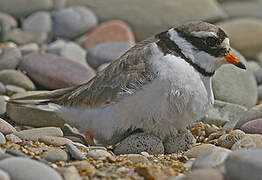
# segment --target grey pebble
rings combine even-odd
[[[43,153],[41,156],[43,158],[48,161],[52,162],[67,161],[69,158],[68,154],[63,150],[58,148],[53,148],[49,150],[48,151]]]
[[[70,166],[68,167],[67,167],[63,173],[64,180],[80,180],[82,179],[78,172],[78,171],[75,166]]]
[[[77,147],[72,144],[67,144],[65,145],[70,154],[73,159],[78,160],[85,160],[86,158],[86,157]]]
[[[100,158],[108,157],[112,157],[112,155],[108,152],[103,150],[97,149],[96,150],[92,150],[87,153],[86,157],[91,158],[97,159]]]
[[[6,142],[6,139],[4,135],[2,135],[4,134],[0,132],[0,145],[3,144],[7,143]]]
[[[22,141],[20,138],[13,134],[8,134],[7,136],[6,134],[6,138],[9,142],[10,141],[14,143],[21,143]]]

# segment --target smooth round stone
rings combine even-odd
[[[167,136],[163,142],[164,147],[165,149],[165,153],[169,153],[168,154],[172,153],[176,153],[179,151],[185,151],[189,149],[192,145],[196,143],[196,141],[194,137],[190,131],[186,130],[181,130],[169,136]]]
[[[245,133],[254,134],[262,134],[262,119],[257,119],[247,122],[241,126],[241,131],[242,129]]]
[[[17,131],[16,130],[14,127],[4,120],[0,118],[0,132],[4,134],[5,135],[10,134]]]
[[[87,66],[83,66],[80,64],[69,60],[65,60],[64,58],[49,54],[45,54],[31,53],[23,58],[20,64],[20,68],[24,71],[27,72],[28,76],[41,85],[47,88],[54,89],[68,87],[82,84],[88,81],[95,76],[95,71]]]
[[[67,143],[69,144],[66,144],[66,147],[70,154],[73,159],[78,160],[85,160],[86,158],[86,156],[75,146],[71,143]]]
[[[130,44],[133,45],[135,44],[135,38],[131,28],[125,22],[118,20],[112,20],[100,24],[90,32],[85,35],[86,40],[85,41],[83,45],[86,50],[95,45],[110,41],[121,42],[125,42]]]
[[[18,93],[23,93],[27,91],[23,88],[13,85],[6,85],[6,92],[7,90],[6,94],[9,96],[11,96]]]
[[[247,61],[247,65],[246,63],[247,67],[247,71],[248,70],[254,73],[256,71],[260,69],[261,68],[259,64],[257,63],[259,62],[253,61]]]
[[[0,51],[0,70],[9,69],[15,69],[18,65],[22,56],[20,50],[18,48],[14,47],[10,47],[2,49],[2,51]]]
[[[62,180],[61,176],[54,170],[46,165],[37,161],[26,158],[16,157],[11,157],[13,158],[8,158],[0,161],[0,168],[7,172],[12,180],[31,180],[35,179],[40,180]],[[39,176],[41,174],[44,176]]]
[[[0,42],[4,42],[8,40],[9,38],[9,37],[11,30],[11,26],[6,20],[2,19],[0,19],[0,30],[1,28],[0,35]]]
[[[8,149],[7,148],[6,153],[13,156],[19,157],[30,158],[28,156],[21,152],[17,149]]]
[[[82,179],[78,172],[78,171],[75,166],[70,166],[68,167],[67,167],[63,173],[64,180],[80,180]]]
[[[37,128],[15,132],[13,134],[24,140],[29,140],[36,141],[40,138],[46,136],[56,136],[58,137],[63,136],[63,133],[61,129],[56,127],[44,127],[42,128]]]
[[[230,38],[230,42],[232,47],[233,47],[239,51],[246,57],[256,57],[261,50],[262,46],[262,20],[248,17],[242,17],[244,18],[230,19],[217,24],[219,26],[227,33]],[[248,33],[250,32],[255,32],[253,33]]]
[[[39,46],[35,43],[32,43],[28,44],[19,46],[19,48],[21,52],[23,55],[23,56],[30,53],[35,52],[39,52],[40,50]]]
[[[81,35],[97,25],[97,21],[96,16],[91,10],[86,7],[76,6],[72,7],[65,8],[57,11],[53,14],[53,32],[56,37],[66,38],[71,39],[75,38]]]
[[[210,169],[212,168],[208,169],[201,169],[192,171],[191,173],[187,175],[183,178],[180,180],[210,180],[211,177],[212,179],[213,180],[224,180],[223,174],[218,170],[214,169]]]
[[[56,113],[52,112],[44,111],[33,108],[26,107],[14,104],[8,103],[7,106],[7,116],[9,117],[18,124],[21,124],[36,127],[43,127],[50,126],[63,127],[63,126],[65,122],[63,119],[56,115]],[[41,93],[45,93],[49,91],[28,91],[28,92],[16,94],[11,97],[12,98],[19,98],[34,95]]]
[[[3,180],[10,180],[10,176],[4,171],[0,169],[0,179]]]
[[[260,100],[261,102],[262,98],[262,85],[260,85],[257,87],[258,93],[258,100]]]
[[[64,150],[56,148],[53,148],[49,150],[41,155],[41,157],[48,161],[52,162],[67,161],[69,159],[68,155]]]
[[[258,180],[262,179],[262,150],[260,149],[251,149],[249,150],[242,150],[231,153],[227,158],[225,164],[226,171],[226,175],[227,179],[234,180],[248,180],[246,179]]]
[[[38,33],[48,33],[51,31],[52,27],[52,21],[51,16],[49,12],[40,11],[35,13],[34,13],[29,16],[25,19],[23,20],[22,25],[22,29],[27,32]]]
[[[247,149],[251,149],[262,148],[262,135],[254,134],[246,134],[242,139],[238,141],[233,145],[231,149],[235,151],[236,150]]]
[[[231,149],[234,144],[245,136],[245,133],[243,131],[239,130],[235,130],[233,131],[229,134],[225,134],[219,137],[218,142],[217,140],[217,145],[225,148]]]
[[[193,147],[187,151],[186,151],[184,155],[188,157],[189,158],[196,158],[201,154],[205,152],[210,149],[215,148],[216,146],[212,144],[200,144],[202,145],[198,145]]]
[[[104,42],[106,43],[99,44],[88,49],[86,58],[89,65],[95,68],[96,68],[102,64],[107,63],[109,63],[115,60],[125,53],[127,50],[131,48],[131,45],[127,43],[121,42]]]
[[[3,84],[8,85],[13,85],[24,88],[24,89],[29,90],[33,90],[35,89],[35,85],[33,83],[26,75],[21,72],[16,70],[11,70],[12,69],[8,70],[4,70],[0,71],[0,80]]]
[[[39,141],[44,143],[48,145],[60,146],[70,143],[71,143],[73,142],[69,139],[63,137],[49,136],[42,136],[44,137],[40,137],[39,140]]]
[[[222,166],[226,158],[231,152],[232,151],[224,148],[218,147],[216,147],[214,148],[209,149],[197,157],[197,159],[193,162],[192,167],[192,169],[196,169],[211,168],[216,168]]]
[[[153,1],[149,0],[137,1],[128,1],[116,0],[106,1],[100,2],[96,0],[80,0],[76,1],[67,1],[67,6],[78,5],[84,5],[92,8],[92,9],[99,18],[101,22],[114,19],[119,19],[123,21],[128,23],[133,29],[138,40],[139,41],[171,27],[173,27],[184,22],[192,20],[210,20],[208,21],[220,20],[226,17],[226,14],[220,6],[215,0],[205,0],[199,1],[191,0],[175,1],[171,0],[159,1],[155,0]]]
[[[223,66],[217,70],[212,80],[215,99],[235,104],[238,104],[246,107],[249,108],[253,107],[257,102],[258,95],[257,91],[257,87],[255,78],[252,72],[243,70],[233,66],[233,65],[228,64]],[[244,57],[239,54],[238,52],[234,51],[234,52],[239,58],[244,64],[246,62]]]
[[[10,141],[14,143],[21,143],[22,141],[20,138],[13,134],[10,134],[6,135],[7,142],[8,141]]]
[[[145,156],[138,154],[128,154],[126,158],[131,161],[131,162],[135,164],[138,163],[148,163],[149,161]]]
[[[112,155],[108,152],[104,150],[98,149],[94,149],[96,150],[92,150],[87,153],[86,157],[89,158],[93,158],[95,159],[107,157],[112,157]]]
[[[8,22],[11,26],[12,27],[17,27],[17,23],[15,18],[8,14],[3,12],[0,12],[0,19],[4,19],[5,21],[9,21]]]
[[[5,136],[0,132],[0,145],[3,144],[7,143],[6,142]]]
[[[116,154],[138,154],[142,152],[147,152],[150,154],[163,154],[164,152],[164,147],[162,141],[157,137],[156,136],[144,133],[138,133],[129,136],[123,140],[115,147],[114,152]]]

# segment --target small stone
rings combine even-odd
[[[223,174],[218,170],[214,169],[210,169],[212,168],[208,169],[201,169],[192,171],[191,173],[187,175],[183,178],[181,179],[184,180],[210,180],[211,176],[212,178],[212,180],[224,180]]]
[[[157,137],[156,136],[144,133],[138,133],[129,136],[123,140],[115,147],[114,152],[116,154],[138,154],[145,151],[146,152],[147,152],[150,154],[163,154],[164,152],[164,147],[162,141]]]
[[[36,141],[40,138],[44,136],[63,136],[63,133],[60,128],[54,127],[44,127],[42,128],[38,128],[26,130],[21,131],[17,132],[14,132],[14,136],[15,135],[24,140],[29,140]]]
[[[235,180],[248,180],[246,179],[258,180],[262,179],[262,156],[261,158],[262,150],[260,149],[250,149],[248,150],[242,150],[236,151],[230,154],[227,158],[225,162],[226,174],[226,179]]]
[[[15,18],[8,14],[3,12],[0,12],[0,19],[3,19],[8,22],[11,26],[12,27],[14,28],[17,27],[17,23],[15,19]]]
[[[3,144],[7,143],[6,142],[5,136],[0,132],[0,145]]]
[[[21,51],[16,47],[8,47],[1,50],[3,51],[0,51],[0,70],[9,69],[15,69],[18,65],[19,64],[21,57],[22,59]]]
[[[254,119],[256,120],[249,121],[244,124],[241,127],[241,131],[242,129],[245,133],[254,134],[262,134],[262,119]]]
[[[0,161],[0,168],[7,172],[12,180],[31,180],[35,179],[40,180],[62,180],[61,176],[54,170],[46,165],[37,161],[26,158],[16,157],[11,157],[13,158],[8,158]],[[44,176],[39,176],[41,174]]]
[[[68,155],[64,150],[57,148],[53,148],[49,150],[48,151],[43,153],[44,154],[40,156],[48,161],[52,162],[67,161],[69,159]]]
[[[221,146],[222,147],[231,149],[234,144],[245,136],[245,133],[243,131],[239,130],[235,130],[233,131],[229,134],[225,134],[219,137],[218,142],[217,140],[217,145]]]
[[[39,141],[44,143],[48,145],[60,146],[70,143],[71,143],[73,142],[69,139],[63,137],[51,136],[42,136],[44,137],[40,137],[39,140]]]
[[[208,149],[208,150],[204,152],[200,155],[197,158],[193,163],[192,165],[192,169],[213,168],[217,168],[223,165],[224,162],[226,158],[231,152],[232,151],[224,148],[219,147],[215,147],[215,148]]]
[[[127,43],[121,42],[104,42],[106,43],[99,44],[92,47],[88,49],[86,59],[87,59],[87,63],[94,68],[96,68],[102,64],[106,63],[110,63],[118,58],[123,54],[129,49],[131,48],[131,45]]]
[[[78,172],[78,170],[74,167],[76,166],[71,166],[67,167],[63,173],[64,180],[80,180],[82,179]]]
[[[75,38],[85,33],[97,25],[97,20],[95,15],[91,10],[86,7],[76,6],[72,7],[65,8],[57,11],[53,14],[53,32],[56,37],[66,38],[71,39]]]
[[[91,177],[92,177],[96,174],[96,170],[94,166],[87,161],[76,161],[69,164],[72,165],[76,167],[78,169],[84,169],[86,174],[90,176]]]
[[[138,154],[128,154],[127,157],[127,159],[134,163],[134,164],[139,163],[148,163],[149,161],[145,156]]]
[[[19,46],[19,48],[23,56],[27,54],[29,54],[33,52],[39,52],[40,51],[40,47],[35,43],[32,43],[28,44]]]
[[[187,151],[186,151],[184,155],[188,157],[189,158],[196,158],[201,154],[205,152],[209,149],[215,148],[216,146],[212,144],[200,144],[202,145],[195,146],[190,149]]]
[[[35,85],[33,83],[26,75],[19,71],[13,70],[3,70],[1,71],[0,72],[0,80],[3,84],[8,85],[14,85],[23,88],[27,90],[33,90],[35,89]]]
[[[147,158],[151,155],[150,154],[146,152],[141,152],[140,154]]]
[[[10,134],[6,135],[7,142],[8,141],[10,141],[14,143],[21,143],[22,141],[20,138],[13,134]]]
[[[92,158],[97,159],[103,157],[101,158],[108,157],[112,157],[112,155],[108,152],[103,150],[97,149],[96,150],[92,150],[87,153],[86,157],[88,158]]]
[[[28,156],[16,149],[8,149],[7,148],[6,153],[13,156],[19,157],[30,158]]]
[[[86,50],[95,45],[110,41],[121,42],[126,42],[132,45],[136,44],[135,43],[135,40],[134,35],[131,29],[127,24],[122,21],[118,20],[112,20],[100,24],[89,33],[85,34],[86,40],[83,45]]]
[[[246,134],[242,139],[238,141],[233,145],[231,149],[235,151],[235,150],[248,149],[262,148],[262,135],[254,134]]]
[[[145,178],[143,179],[152,180],[156,180],[165,179],[169,179],[167,178],[175,175],[175,174],[174,170],[172,168],[166,167],[162,169],[160,167],[156,166],[149,165],[147,166],[139,166],[135,168],[135,172],[136,172],[141,176]]]
[[[9,98],[8,96],[0,96],[0,115],[2,115],[6,113],[6,109],[7,101]]]
[[[86,156],[76,147],[72,144],[66,144],[66,147],[70,154],[73,159],[78,160],[85,160],[86,158]]]
[[[4,171],[0,169],[0,179],[3,180],[10,180],[10,176]]]
[[[4,120],[0,118],[0,132],[4,134],[5,135],[10,134],[17,131],[16,130],[14,127]]]
[[[15,94],[20,93],[26,92],[27,91],[23,88],[13,85],[6,85],[6,90],[7,90],[6,94],[9,96],[11,96]]]

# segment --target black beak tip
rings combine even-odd
[[[242,69],[245,69],[246,71],[246,66],[241,62],[237,62],[239,63],[235,64],[236,66]]]

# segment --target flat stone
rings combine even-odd
[[[4,171],[0,169],[0,179],[3,180],[10,180],[10,176],[8,175],[9,174]]]
[[[169,153],[168,154],[172,153],[176,153],[179,151],[185,151],[189,149],[192,145],[196,143],[196,141],[194,137],[190,131],[186,130],[180,130],[178,132],[166,137],[163,143],[165,149],[165,153]]]
[[[254,76],[252,72],[243,70],[233,66],[234,65],[224,65],[223,67],[219,68],[216,72],[212,81],[213,85],[213,90],[215,98],[215,99],[235,104],[238,104],[246,107],[249,108],[253,107],[257,102],[257,98],[258,98],[256,81]],[[241,62],[245,63],[245,58],[238,53],[234,51],[234,52],[239,58]]]
[[[80,180],[82,179],[78,172],[78,170],[74,167],[76,166],[71,166],[67,167],[63,173],[64,180]]]
[[[64,150],[57,148],[53,148],[49,150],[48,151],[43,153],[41,156],[41,157],[50,162],[68,161],[67,160],[69,159],[68,155]]]
[[[233,145],[231,149],[235,151],[235,150],[248,149],[253,149],[262,148],[262,135],[254,134],[246,134],[242,139],[238,141]]]
[[[224,162],[227,157],[231,152],[232,151],[224,148],[218,147],[216,147],[214,148],[209,149],[197,157],[197,159],[193,162],[192,167],[192,169],[196,169],[213,168],[218,168],[222,166]]]
[[[40,138],[44,136],[56,136],[58,137],[63,136],[63,133],[60,128],[54,127],[44,127],[42,128],[37,128],[15,132],[13,134],[24,140],[29,140],[36,141]]]
[[[127,43],[121,42],[104,42],[106,43],[99,44],[92,47],[88,49],[86,59],[87,59],[87,63],[94,68],[96,68],[102,64],[107,63],[109,63],[115,60],[125,53],[127,50],[131,48],[131,45]]]
[[[18,48],[14,47],[8,47],[1,50],[3,51],[0,51],[0,70],[9,69],[15,69],[18,65],[22,56],[20,50]]]
[[[188,157],[189,158],[196,158],[201,154],[205,152],[209,149],[211,149],[217,147],[212,144],[200,144],[202,145],[195,146],[190,149],[187,151],[186,151],[184,155]]]
[[[0,118],[0,132],[4,134],[5,135],[10,134],[17,131],[16,130],[12,125],[11,125],[3,119]]]
[[[63,137],[51,136],[42,136],[44,137],[40,137],[39,140],[39,141],[44,143],[48,145],[60,146],[70,143],[71,143],[73,142],[69,139]]]
[[[11,26],[12,28],[17,27],[17,23],[15,18],[8,14],[3,12],[0,12],[0,19],[4,19],[4,20],[8,21],[8,22]]]
[[[5,136],[0,132],[0,145],[3,144],[7,143],[6,142]]]
[[[77,147],[70,143],[69,145],[69,143],[65,145],[67,146],[66,147],[70,154],[73,159],[78,160],[85,160],[86,158],[86,157]]]
[[[118,20],[111,20],[100,24],[90,32],[85,35],[84,35],[86,39],[83,45],[86,50],[95,45],[110,41],[119,42],[125,42],[130,44],[133,45],[135,44],[135,38],[131,28],[125,22]]]
[[[39,46],[35,43],[32,43],[28,44],[19,46],[19,48],[21,52],[23,55],[23,56],[30,53],[35,52],[39,52],[40,50]]]
[[[108,152],[104,150],[98,149],[94,149],[96,150],[92,150],[87,153],[86,157],[89,158],[93,158],[95,159],[107,157],[112,157],[112,155]]]
[[[41,85],[47,88],[54,89],[68,87],[82,84],[88,81],[95,76],[95,71],[87,66],[83,66],[78,63],[69,60],[65,60],[64,58],[49,54],[42,54],[32,53],[24,57],[20,64],[20,68],[24,71],[27,72],[28,76]]]
[[[62,180],[62,178],[56,171],[44,164],[30,159],[18,157],[11,157],[13,158],[8,158],[0,161],[0,168],[7,172],[12,180],[27,180],[31,179],[44,180],[48,179],[49,180]],[[45,176],[39,176],[39,174],[43,174]]]
[[[21,72],[16,70],[11,70],[12,69],[8,70],[4,70],[0,71],[0,80],[3,84],[8,85],[13,85],[24,88],[24,89],[29,90],[33,90],[35,89],[35,85],[33,83],[26,75]]]
[[[21,143],[22,141],[20,138],[13,134],[10,134],[6,135],[7,142],[8,141],[10,141],[14,143]]]
[[[11,96],[18,93],[23,93],[27,91],[23,88],[13,85],[6,85],[6,94],[9,96]]]
[[[262,119],[254,119],[256,120],[249,121],[241,126],[241,131],[242,129],[245,133],[254,134],[262,134]]]
[[[53,15],[53,32],[56,37],[66,38],[71,39],[78,37],[84,33],[85,33],[97,25],[97,21],[96,16],[91,10],[86,7],[82,6],[73,6],[75,7],[70,7],[58,10]]]
[[[225,163],[226,173],[226,178],[232,180],[248,180],[246,179],[258,180],[262,179],[262,156],[261,158],[262,150],[260,149],[252,149],[248,150],[242,150],[231,153],[227,158]]]
[[[262,20],[254,18],[248,17],[244,17],[242,18],[230,19],[217,24],[219,26],[227,33],[230,38],[231,46],[238,50],[241,53],[246,57],[256,57],[261,50],[262,46]],[[247,33],[249,32],[255,32],[253,33]]]
[[[226,14],[222,9],[218,3],[214,0],[202,0],[201,2],[193,0],[174,1],[172,0],[159,1],[155,0],[153,1],[149,0],[137,1],[129,1],[115,0],[99,2],[96,0],[75,0],[73,1],[67,1],[67,6],[78,5],[84,5],[92,8],[92,9],[98,17],[100,22],[102,22],[114,19],[118,19],[128,23],[132,27],[134,31],[138,41],[142,40],[164,30],[182,23],[187,22],[191,20],[202,20],[213,21],[220,20],[228,16]]]
[[[150,154],[163,154],[164,152],[164,147],[162,141],[157,137],[156,136],[143,133],[138,133],[129,136],[123,140],[115,147],[114,152],[116,154],[138,154],[142,152],[147,152]]]
[[[25,32],[40,33],[48,33],[51,31],[52,27],[52,21],[51,16],[49,12],[40,11],[35,13],[34,13],[29,16],[24,20],[23,20],[22,24],[22,28]]]
[[[131,161],[131,162],[135,164],[138,163],[148,163],[149,161],[145,156],[138,154],[128,154],[127,157],[127,159]]]
[[[210,180],[211,176],[212,178],[212,180],[224,180],[223,174],[218,170],[209,168],[211,169],[206,168],[208,169],[201,169],[192,171],[191,173],[185,176],[182,180]]]

